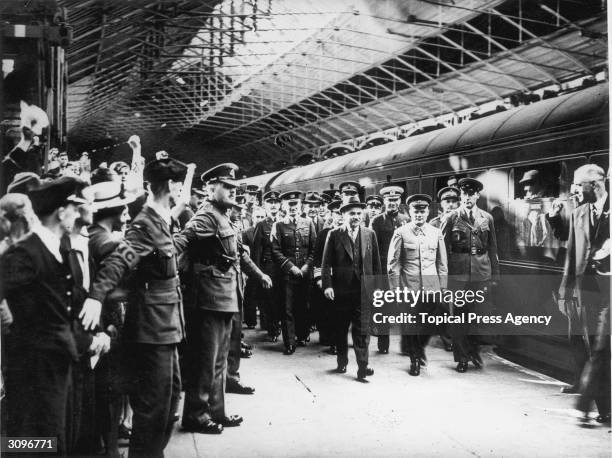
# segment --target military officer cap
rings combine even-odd
[[[196,188],[192,188],[192,192],[197,195],[201,197],[206,197],[207,195],[208,194],[204,191],[200,189]]]
[[[29,191],[28,195],[32,203],[33,210],[37,215],[42,216],[50,215],[55,210],[70,203],[77,205],[87,203],[86,199],[78,196],[82,189],[87,186],[85,182],[75,177],[65,176],[56,179],[43,182],[38,188]]]
[[[269,191],[263,195],[263,201],[266,202],[279,202],[280,200],[280,193],[277,191]]]
[[[201,181],[207,184],[212,184],[220,182],[225,184],[231,187],[237,187],[238,185],[235,180],[236,178],[236,171],[238,170],[238,166],[232,163],[223,163],[212,168],[208,170],[201,175]]]
[[[340,211],[343,213],[351,209],[352,208],[359,208],[363,209],[366,205],[360,201],[358,197],[356,196],[351,196],[343,202],[345,203],[340,207]]]
[[[429,207],[432,200],[430,196],[426,194],[413,194],[406,199],[406,204],[410,207],[417,209],[423,209]]]
[[[448,186],[439,190],[437,194],[438,200],[441,201],[447,199],[452,199],[459,200],[460,190],[453,186]]]
[[[461,178],[458,183],[458,187],[463,191],[470,193],[479,192],[483,189],[483,185],[480,181],[473,178],[469,178]]]
[[[327,209],[330,211],[335,212],[333,211],[338,211],[342,205],[342,201],[340,200],[333,200],[327,205]]]
[[[341,198],[340,193],[340,191],[335,189],[324,189],[321,194],[330,198],[330,202],[332,200],[339,199]]]
[[[397,186],[386,186],[380,190],[380,194],[381,194],[383,198],[389,198],[392,200],[396,200],[400,199],[403,193],[403,189],[401,187]]]
[[[311,204],[320,204],[323,202],[322,201],[318,193],[314,192],[308,192],[304,200],[304,203]]]
[[[260,189],[257,185],[247,185],[246,188],[246,193],[249,194],[255,194],[259,193]]]
[[[167,158],[165,159],[157,159],[146,164],[144,168],[144,180],[151,182],[159,182],[167,180],[180,181],[184,181],[187,171],[187,164],[172,158]]]
[[[348,182],[344,182],[339,185],[339,189],[341,193],[353,193],[357,194],[361,188],[360,184],[356,182],[350,181],[346,181]]]
[[[291,190],[293,191],[289,191],[282,193],[279,198],[283,201],[292,201],[301,200],[302,196],[302,192],[295,190]]]
[[[525,172],[523,176],[519,182],[519,184],[527,183],[528,182],[538,181],[539,177],[539,173],[538,170],[533,169]]]
[[[383,203],[383,198],[378,195],[369,195],[365,200],[367,205],[374,202],[377,202],[382,205]]]

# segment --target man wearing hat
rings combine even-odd
[[[311,299],[311,304],[313,308],[319,335],[320,344],[330,346],[328,352],[333,355],[337,355],[336,339],[334,336],[334,316],[332,312],[333,303],[326,298],[323,293],[322,286],[321,269],[325,244],[329,231],[342,226],[343,220],[340,210],[342,202],[339,198],[330,202],[327,206],[327,210],[330,212],[332,220],[331,224],[326,226],[317,236],[313,265],[314,269],[313,278],[315,285]]]
[[[281,317],[283,342],[285,346],[284,355],[290,355],[294,353],[297,345],[304,347],[309,336],[309,325],[307,319],[307,306],[308,292],[316,239],[316,230],[313,223],[310,219],[301,217],[301,193],[297,191],[287,191],[280,195],[282,203],[288,215],[282,220],[274,223],[271,233],[273,259],[282,273],[279,284],[281,303]]]
[[[358,380],[365,383],[367,376],[372,376],[374,372],[368,365],[369,332],[364,326],[364,317],[361,312],[369,312],[368,304],[372,287],[370,279],[381,275],[380,257],[375,233],[370,229],[360,226],[364,205],[357,196],[349,196],[340,208],[345,225],[329,232],[324,248],[321,273],[323,290],[326,298],[333,303],[335,344],[337,348],[337,373],[345,373],[348,362],[348,330],[351,325],[352,340],[358,367],[357,376]],[[367,291],[362,297],[362,290]]]
[[[277,342],[280,331],[280,324],[281,318],[279,290],[278,286],[280,275],[280,271],[273,259],[272,250],[272,245],[270,237],[273,225],[278,219],[281,202],[279,191],[269,191],[263,195],[264,207],[266,214],[265,219],[256,225],[253,238],[253,242],[252,259],[261,270],[266,274],[271,277],[273,284],[272,288],[260,290],[260,303],[263,308],[263,315],[265,319],[260,318],[265,324],[265,328],[268,334],[268,339],[272,342]]]
[[[461,178],[457,184],[460,190],[461,206],[449,215],[442,227],[448,254],[449,289],[469,291],[486,291],[499,279],[499,266],[495,228],[492,215],[480,209],[476,205],[483,187],[481,182],[472,178]],[[477,344],[469,334],[469,325],[467,321],[467,314],[475,311],[472,303],[460,307],[450,304],[454,316],[464,316],[464,324],[452,324],[448,327],[452,337],[454,358],[458,364],[456,370],[461,373],[467,372],[469,360],[478,368],[482,366]]]
[[[542,198],[544,194],[544,190],[541,182],[539,170],[532,169],[525,172],[519,183],[523,188],[524,195],[524,199],[528,200]]]
[[[106,257],[91,286],[88,300],[83,307],[83,323],[86,328],[98,323],[101,305],[131,270],[129,294],[131,300],[126,312],[124,332],[130,366],[134,380],[130,393],[130,401],[133,411],[133,426],[129,452],[131,456],[143,457],[162,456],[171,434],[179,399],[181,386],[177,347],[184,337],[184,321],[178,271],[177,254],[171,232],[172,217],[171,200],[178,201],[188,166],[172,158],[155,160],[147,164],[144,169],[144,178],[148,184],[149,195],[146,203],[127,230],[125,238],[110,255]]]
[[[405,215],[399,212],[399,207],[403,190],[400,186],[391,186],[382,187],[380,191],[385,207],[385,212],[378,215],[373,218],[370,224],[371,229],[376,233],[379,251],[381,258],[381,267],[385,277],[387,273],[387,257],[391,240],[395,230],[408,222],[409,218]],[[378,338],[378,351],[383,354],[387,354],[389,350],[389,328],[384,326],[380,326]]]
[[[437,196],[442,210],[440,214],[429,221],[429,224],[437,228],[441,229],[443,224],[448,216],[458,207],[459,203],[460,192],[459,189],[453,186],[447,186],[438,191]],[[438,328],[441,340],[445,350],[449,352],[453,350],[452,341],[446,325],[442,324]],[[439,312],[443,313],[446,306],[443,304],[438,304]]]
[[[362,189],[361,185],[357,182],[351,181],[347,181],[339,184],[339,192],[340,190],[342,200],[346,200],[348,197],[355,196],[359,198],[363,197],[361,195]]]
[[[209,205],[201,207],[185,229],[174,238],[179,251],[187,250],[193,265],[197,309],[189,326],[188,345],[194,356],[193,380],[187,388],[181,426],[187,431],[209,434],[220,434],[224,427],[237,427],[243,422],[242,416],[228,416],[225,409],[224,392],[233,316],[241,311],[244,289],[242,271],[260,280],[264,288],[271,288],[271,278],[259,270],[249,257],[228,217],[228,211],[235,203],[236,182],[235,175],[238,166],[227,162],[202,173],[202,181],[209,184],[212,192]],[[234,386],[241,386],[239,380],[235,380]]]
[[[313,221],[315,228],[317,234],[322,230],[325,225],[325,221],[320,215],[320,211],[323,202],[321,198],[318,193],[314,192],[308,192],[305,197],[303,204],[303,211],[305,215]]]
[[[8,185],[7,192],[10,193],[15,193],[28,194],[30,190],[36,189],[41,184],[40,177],[36,173],[30,172],[18,172],[15,176],[12,182]]]
[[[111,347],[109,352],[101,358],[96,368],[96,406],[98,430],[102,437],[107,454],[113,456],[118,455],[118,431],[123,404],[123,397],[127,392],[127,381],[124,375],[124,368],[121,364],[122,357],[126,350],[122,337],[127,307],[127,282],[108,294],[103,304],[101,320],[105,331],[111,338]],[[92,197],[93,224],[88,227],[90,260],[93,268],[92,277],[95,277],[95,272],[102,267],[103,260],[114,251],[123,239],[123,229],[129,220],[127,205],[135,200],[135,195],[125,194],[122,184],[111,181],[98,183],[87,188]]]
[[[413,291],[428,291],[439,292],[447,288],[447,258],[442,231],[426,222],[431,202],[430,196],[423,194],[416,194],[409,197],[406,201],[411,221],[395,231],[389,248],[387,269],[389,281],[389,286],[391,290],[408,288]],[[421,364],[425,364],[426,359],[424,350],[429,338],[428,327],[417,318],[417,323],[404,331],[407,335],[407,348],[411,361],[409,374],[413,376],[419,376]],[[406,311],[419,318],[421,313],[436,313],[436,302],[420,301]]]
[[[260,188],[256,185],[247,185],[245,191],[247,197],[246,202],[248,208],[251,213],[254,207],[259,206],[259,200]]]
[[[76,266],[67,259],[66,245],[61,242],[71,231],[79,214],[78,209],[86,200],[76,196],[84,183],[74,177],[64,177],[43,184],[29,193],[33,208],[40,221],[27,236],[6,251],[0,261],[2,277],[2,297],[6,299],[14,314],[7,356],[7,434],[16,437],[58,437],[58,453],[63,454],[69,452],[66,440],[66,420],[73,415],[69,411],[69,383],[72,369],[81,351],[100,352],[108,350],[111,341],[106,334],[86,335],[76,331],[73,325],[73,308],[80,306],[74,298],[77,275]]]
[[[369,228],[373,218],[382,213],[384,203],[382,197],[378,195],[370,195],[365,199],[366,207],[364,214],[364,225]]]

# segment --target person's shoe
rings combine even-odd
[[[579,390],[577,386],[573,385],[569,385],[561,388],[561,393],[564,394],[575,394],[579,393]]]
[[[468,368],[468,363],[466,362],[460,362],[457,364],[456,371],[460,373],[464,373],[467,372]]]
[[[251,350],[244,348],[241,349],[240,357],[243,358],[250,358],[253,354]]]
[[[378,352],[380,354],[388,354],[389,352],[389,350],[387,349],[379,349]]]
[[[295,353],[296,349],[297,348],[293,345],[290,345],[286,347],[283,353],[285,355],[291,355]]]
[[[240,425],[243,421],[242,417],[238,415],[231,415],[233,416],[228,416],[218,421],[218,423],[224,427],[236,427]]]
[[[300,347],[305,347],[306,345],[306,341],[304,340],[298,340],[297,342],[297,346]]]
[[[418,359],[421,366],[427,366],[427,360],[426,356],[422,355],[424,356],[419,357]]]
[[[597,417],[596,417],[595,421],[601,424],[611,425],[611,417],[610,413],[607,414],[602,414]]]
[[[412,376],[419,376],[420,374],[420,367],[421,365],[420,358],[412,358],[411,361],[410,369],[409,370],[409,374]]]
[[[237,381],[226,382],[226,392],[229,393],[248,395],[254,394],[255,388],[244,385]]]
[[[187,432],[190,432],[204,434],[221,434],[223,431],[223,425],[214,421],[210,419],[201,424],[189,422],[182,422],[182,429]]]
[[[243,341],[241,341],[241,348],[248,350],[252,350],[253,346]]]
[[[335,345],[331,345],[327,351],[328,354],[333,355],[337,355],[337,347]]]
[[[482,360],[479,355],[471,355],[470,358],[470,360],[472,363],[477,369],[481,369],[483,367],[483,363]]]
[[[365,383],[369,383],[366,379],[367,376],[371,376],[374,374],[374,370],[371,368],[359,368],[357,374],[357,378],[360,382]]]
[[[337,373],[342,374],[346,373],[347,367],[346,365],[338,365],[335,371]]]

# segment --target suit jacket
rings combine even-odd
[[[350,292],[354,277],[353,248],[346,227],[341,227],[331,230],[328,234],[323,253],[322,270],[322,289],[333,288],[336,295]],[[367,297],[371,297],[371,293],[378,285],[378,279],[374,277],[382,274],[380,259],[376,234],[371,229],[360,227],[359,232],[362,259],[361,266],[361,280]]]
[[[590,234],[590,207],[589,203],[578,206],[572,213],[570,221],[569,235],[563,276],[559,290],[560,297],[568,299],[575,297],[577,301],[577,306],[581,307],[596,304],[582,304],[581,290],[585,274],[591,262],[593,254],[600,249],[610,234],[609,217],[609,195],[605,203],[592,240]],[[561,310],[570,318],[581,316],[574,313],[580,310]]]
[[[244,297],[244,280],[242,274],[242,270],[249,276],[261,279],[263,275],[261,271],[253,262],[244,248],[239,235],[227,216],[225,209],[221,208],[216,203],[206,206],[202,206],[180,234],[175,234],[174,239],[178,252],[187,250],[193,263],[196,289],[196,304],[200,309],[234,313],[239,311]]]
[[[448,276],[447,257],[443,234],[441,230],[427,223],[422,226],[422,235],[414,223],[409,223],[396,230],[389,247],[387,272],[391,289],[406,287],[413,290],[418,290],[422,287],[426,290],[437,291],[447,287]]]
[[[313,277],[315,281],[320,280],[322,273],[321,265],[322,267],[323,255],[324,249],[328,234],[333,229],[330,227],[326,227],[318,234],[315,246],[315,250],[313,262],[314,272]]]
[[[75,265],[67,262],[61,263],[51,254],[38,236],[32,233],[7,250],[0,260],[2,297],[6,298],[14,319],[11,329],[12,339],[17,348],[24,346],[39,351],[51,351],[66,354],[76,360],[79,356],[72,326],[73,289],[77,272],[70,269]]]
[[[169,226],[155,210],[146,204],[127,230],[124,240],[118,245],[114,252],[106,257],[102,266],[98,271],[90,289],[89,296],[104,303],[108,294],[118,286],[128,272],[132,271],[129,295],[129,306],[126,312],[125,333],[126,340],[149,344],[168,344],[179,343],[184,337],[184,321],[178,269],[177,254]]]
[[[304,218],[298,217],[294,225],[287,216],[283,221],[275,222],[271,230],[272,252],[273,259],[281,271],[287,275],[293,266],[303,269],[305,273],[304,278],[311,273],[314,251],[316,240],[316,230],[312,221],[308,218]]]
[[[257,224],[254,230],[253,239],[253,246],[251,254],[251,257],[255,264],[265,273],[273,277],[278,276],[279,270],[273,259],[272,252],[272,242],[270,238],[274,221],[270,216]]]
[[[376,234],[378,242],[378,246],[381,258],[381,267],[386,275],[387,263],[387,257],[389,246],[395,230],[408,222],[410,217],[399,212],[392,214],[385,212],[374,217],[370,223],[370,227]]]

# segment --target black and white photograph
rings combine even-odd
[[[145,458],[492,457],[611,457],[610,180],[609,30],[607,0],[0,0],[0,456]]]

